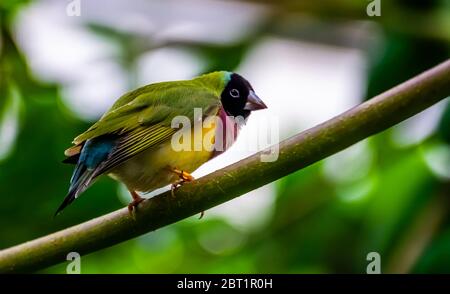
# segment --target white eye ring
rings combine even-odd
[[[240,94],[238,90],[233,88],[234,89],[231,89],[229,93],[231,97],[235,98],[239,98]]]

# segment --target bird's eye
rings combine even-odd
[[[231,89],[230,92],[229,91],[231,97],[235,98],[239,98],[240,94],[238,90],[236,89]]]

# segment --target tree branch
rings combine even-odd
[[[83,255],[105,248],[173,223],[218,205],[285,176],[342,150],[361,140],[386,129],[420,112],[450,95],[450,59],[443,63],[400,85],[328,121],[281,142],[279,146],[279,157],[277,161],[268,163],[260,161],[260,152],[240,161],[183,186],[177,190],[175,198],[171,197],[170,192],[163,193],[143,202],[138,208],[136,219],[130,217],[126,208],[41,238],[0,251],[0,272],[31,272],[64,261],[68,252],[75,251]]]

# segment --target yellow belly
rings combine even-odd
[[[162,145],[148,149],[128,160],[111,171],[108,175],[113,178],[124,183],[130,190],[144,192],[149,192],[175,182],[180,178],[171,170],[176,169],[192,173],[203,164],[212,158],[212,152],[204,149],[200,151],[175,151],[170,141]],[[203,130],[203,135],[212,130],[214,126]],[[193,140],[199,140],[198,134],[192,134]],[[212,140],[214,140],[214,136],[211,136]]]

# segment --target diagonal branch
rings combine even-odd
[[[27,272],[40,269],[64,261],[68,252],[75,251],[83,255],[105,248],[173,223],[223,203],[314,163],[374,134],[382,131],[420,112],[450,95],[450,59],[443,63],[400,85],[366,102],[361,104],[330,120],[281,142],[279,146],[279,157],[277,161],[268,163],[260,161],[261,152],[240,161],[183,186],[178,190],[175,198],[171,197],[170,192],[163,193],[144,202],[140,205],[135,219],[131,218],[125,208],[44,237],[0,251],[0,272]]]

